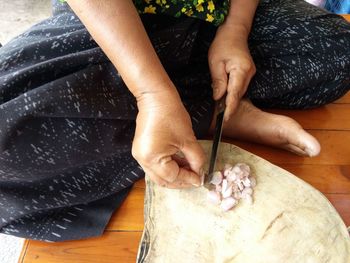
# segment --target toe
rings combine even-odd
[[[283,127],[281,132],[280,130],[280,135],[281,139],[284,138],[285,142],[282,148],[284,148],[293,152],[300,155],[305,155],[310,157],[317,156],[320,152],[321,147],[317,139],[303,129],[297,122],[292,119],[288,119],[288,124],[286,121]]]
[[[281,148],[296,154],[300,156],[309,156],[309,154],[304,150],[292,144],[287,144],[282,146],[281,147]]]
[[[307,133],[309,135],[309,139],[306,143],[306,147],[305,149],[309,156],[312,157],[316,156],[320,153],[321,147],[319,143],[316,138],[311,135]]]

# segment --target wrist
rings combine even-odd
[[[235,38],[247,40],[250,32],[250,28],[245,25],[241,23],[225,23],[220,26],[219,27],[216,34],[220,36],[222,36],[226,38]]]
[[[236,32],[236,30],[247,38],[251,30],[252,25],[256,9],[259,3],[259,0],[230,0],[230,7],[229,12],[223,24],[222,23],[222,28],[229,28],[225,31],[231,31]]]
[[[137,105],[139,110],[158,110],[167,108],[176,108],[183,105],[180,97],[175,87],[173,86],[163,86],[159,88],[155,88],[149,91],[145,92],[140,92],[136,97]]]
[[[170,79],[166,76],[162,78],[162,77],[158,75],[155,79],[154,76],[146,77],[147,76],[137,77],[131,81],[128,81],[127,85],[129,89],[136,99],[137,101],[143,98],[144,96],[149,95],[153,95],[170,94],[177,93],[176,87],[174,85]]]

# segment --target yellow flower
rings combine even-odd
[[[199,12],[203,12],[204,10],[203,6],[201,5],[203,4],[199,4],[196,6],[196,10]]]
[[[151,6],[153,5],[148,5],[150,6],[144,8],[144,13],[156,14],[156,7]]]
[[[191,8],[190,10],[188,10],[185,14],[188,16],[192,16],[193,14],[193,12]]]
[[[209,1],[208,2],[208,10],[212,13],[215,8],[215,6],[212,0],[211,0]]]
[[[166,0],[156,0],[156,3],[161,6],[164,6],[162,5],[166,4]]]
[[[186,12],[186,8],[184,6],[181,10],[182,13],[185,13]]]
[[[198,0],[198,5],[202,5],[200,4],[204,3],[204,0]]]
[[[211,22],[215,19],[214,18],[212,15],[208,14],[206,14],[207,18],[206,16],[206,21]]]
[[[152,0],[143,0],[148,4],[150,4],[150,1]]]

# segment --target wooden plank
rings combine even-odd
[[[139,188],[143,188],[144,190],[145,186],[145,181],[143,177],[142,179],[138,180],[134,185],[134,187]]]
[[[145,189],[134,186],[130,192],[129,195],[123,203],[121,207],[115,212],[106,228],[108,230],[116,230],[137,231],[142,231],[144,222],[143,212],[144,202],[144,193]]]
[[[26,239],[23,244],[23,245],[20,256],[19,257],[18,263],[24,262],[23,261],[26,255],[28,244],[29,246],[29,240]]]
[[[338,104],[346,104],[344,103],[350,104],[350,92],[346,92],[348,93],[346,94],[342,97],[333,103]]]
[[[267,110],[270,112],[277,114],[288,116],[294,119],[305,129],[309,129],[338,130],[350,130],[350,104],[330,104],[319,108],[307,110]]]
[[[343,14],[342,16],[348,21],[350,22],[350,14]]]
[[[257,144],[224,138],[224,141],[234,144],[275,164],[306,164],[329,165],[350,165],[350,131],[333,131],[313,130],[308,131],[319,140],[322,148],[320,155],[312,158],[298,156],[292,153],[282,150]]]
[[[325,195],[327,198],[332,204],[336,209],[340,215],[344,222],[346,226],[350,227],[350,195],[348,194],[325,194]]]
[[[25,258],[22,263],[29,263],[33,262],[38,263],[113,263],[119,262],[128,263],[134,263],[136,260],[138,246],[142,233],[140,232],[105,232],[102,237],[88,239],[84,240],[52,243],[47,243],[36,241],[29,241],[29,242]]]
[[[288,164],[283,164],[279,166],[288,171],[297,176],[317,189],[323,193],[332,194],[330,193],[343,194],[350,194],[350,166],[318,165],[310,165]]]

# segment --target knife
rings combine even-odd
[[[208,189],[212,187],[209,186],[212,179],[217,157],[218,147],[221,140],[222,131],[224,116],[226,105],[225,100],[226,102],[226,93],[217,103],[217,108],[216,123],[214,132],[213,143],[211,151],[209,167],[208,174],[205,175],[204,182],[204,186],[208,188]]]

